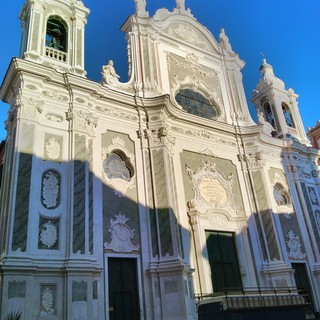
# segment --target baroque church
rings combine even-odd
[[[21,319],[80,320],[154,320],[237,319],[317,319],[320,308],[320,150],[312,148],[306,135],[297,104],[298,95],[276,76],[272,66],[264,59],[260,68],[261,77],[251,97],[259,119],[257,124],[251,118],[243,87],[241,71],[245,64],[234,51],[223,28],[217,40],[208,29],[197,21],[183,0],[177,0],[174,10],[160,9],[150,17],[144,0],[135,0],[135,11],[121,27],[126,36],[129,68],[129,82],[121,83],[111,60],[103,67],[99,83],[86,79],[84,37],[89,10],[81,0],[26,0],[21,12],[22,37],[20,57],[12,59],[0,90],[0,98],[10,106],[6,123],[7,137],[1,144],[0,283],[0,319],[5,320],[15,312],[21,313]]]

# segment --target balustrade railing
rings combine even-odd
[[[45,54],[46,56],[51,58],[62,62],[66,62],[67,60],[67,53],[50,47],[46,47],[45,50]]]

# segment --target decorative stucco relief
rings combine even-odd
[[[305,164],[309,164],[309,160],[300,156],[299,154],[299,156],[295,155],[289,155],[288,157],[289,159],[294,161],[298,163]]]
[[[57,171],[53,170],[47,170],[43,173],[42,177],[41,192],[41,202],[43,206],[47,209],[56,209],[60,204],[60,199],[61,178],[60,174]]]
[[[135,186],[135,182],[134,175],[135,177],[134,164],[135,158],[133,154],[129,152],[125,145],[125,141],[118,136],[117,136],[112,139],[112,143],[107,147],[102,147],[102,158],[103,178],[109,185],[113,186],[114,190],[114,194],[120,198],[126,194],[127,190],[132,188]],[[119,149],[123,156],[118,155]],[[131,169],[127,167],[130,165]],[[113,151],[115,153],[112,155]]]
[[[182,40],[190,44],[203,49],[213,52],[213,47],[211,43],[195,28],[189,25],[185,24],[178,23],[174,23],[168,28],[167,33],[176,39]]]
[[[215,142],[219,144],[223,144],[233,146],[238,146],[235,142],[221,138],[217,137],[217,133],[208,130],[204,130],[186,129],[174,126],[171,126],[170,129],[176,132],[194,137],[197,137],[203,139],[207,139]]]
[[[45,91],[47,90],[43,91],[42,90],[42,95],[44,95],[46,97],[53,99],[53,100],[68,101],[68,97],[60,94],[57,90],[49,91]]]
[[[314,168],[313,170],[312,168],[311,174],[313,178],[320,178],[320,170],[317,169],[319,168]]]
[[[300,179],[305,180],[311,179],[312,176],[310,170],[306,169],[308,168],[302,167],[298,167],[298,171],[299,177]]]
[[[289,249],[289,253],[288,255],[290,260],[302,260],[306,258],[306,254],[302,252],[301,247],[300,238],[296,235],[294,234],[293,230],[289,230],[287,237],[290,239],[287,241],[287,245]]]
[[[167,59],[169,66],[169,68],[173,68],[173,65],[177,66],[179,70],[187,70],[188,73],[192,72],[193,74],[197,74],[203,76],[207,78],[213,78],[218,81],[219,79],[218,72],[215,70],[206,71],[204,67],[199,63],[199,58],[193,53],[188,53],[185,58],[180,57],[170,53],[167,53]]]
[[[252,169],[257,169],[261,168],[265,165],[266,161],[267,160],[263,159],[262,153],[259,151],[255,153],[239,154],[238,153],[238,158],[242,163],[242,161],[246,162],[249,168]]]
[[[94,134],[96,129],[98,125],[98,117],[95,116],[91,113],[84,112],[81,110],[79,111],[70,111],[66,113],[66,119],[69,121],[73,120],[73,125],[74,129],[83,132],[91,134]]]
[[[41,309],[40,313],[40,317],[45,318],[49,317],[51,320],[53,315],[54,316],[56,312],[55,308],[56,292],[56,287],[54,286],[48,286],[44,285],[42,286],[41,287],[41,298],[40,309]]]
[[[319,203],[316,191],[314,187],[312,187],[308,186],[308,191],[311,202],[313,206],[319,206]]]
[[[46,115],[46,119],[48,119],[48,120],[53,122],[57,122],[59,123],[63,121],[63,117],[60,115],[52,113],[47,113]]]
[[[60,159],[61,153],[61,146],[59,141],[57,141],[57,139],[53,137],[49,137],[46,141],[45,147],[46,157],[49,160],[53,160],[55,161]]]
[[[17,98],[16,102],[16,106],[21,108],[20,109],[20,117],[30,120],[37,120],[39,114],[43,113],[44,101],[35,99],[31,97],[29,98],[24,98],[20,97],[22,98]]]
[[[41,242],[45,247],[45,248],[50,249],[55,245],[58,239],[58,233],[57,229],[55,225],[50,222],[52,221],[49,220],[40,227],[40,233],[39,237]]]
[[[124,112],[121,110],[117,108],[102,107],[98,106],[94,108],[96,109],[96,110],[112,116],[118,117],[122,119],[125,119],[133,121],[138,121],[138,117],[132,115]]]
[[[195,195],[194,199],[189,202],[189,207],[194,209],[201,213],[207,213],[209,210],[216,209],[222,210],[232,215],[239,215],[244,211],[240,208],[236,207],[232,190],[234,177],[230,174],[226,177],[216,169],[216,165],[207,161],[202,161],[201,167],[196,170],[194,170],[186,164],[185,166],[189,177],[192,181],[194,189]]]
[[[206,148],[202,151],[199,153],[201,154],[215,158],[216,157],[218,156],[212,151],[214,150],[210,149],[208,147]]]
[[[209,216],[209,222],[214,226],[225,227],[228,223],[229,221],[227,217],[223,215],[219,214],[214,214]]]
[[[129,220],[125,215],[120,212],[113,217],[115,218],[110,220],[110,225],[108,230],[111,234],[111,243],[104,243],[104,248],[109,249],[116,252],[127,253],[139,250],[141,246],[138,244],[136,245],[132,243],[132,238],[133,240],[135,230],[130,227],[127,223]]]
[[[16,119],[17,114],[17,110],[16,106],[11,106],[8,111],[7,116],[8,114],[7,120],[5,122],[5,131],[6,129],[9,134],[13,131],[12,130]]]
[[[174,152],[174,148],[176,143],[176,139],[171,133],[168,127],[160,127],[162,128],[158,128],[141,130],[137,132],[138,138],[140,138],[142,141],[144,147],[161,147],[166,146],[170,152]]]

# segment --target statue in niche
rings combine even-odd
[[[293,230],[290,230],[288,234],[289,241],[287,241],[288,248],[290,249],[289,256],[289,258],[294,259],[300,260],[306,258],[306,254],[302,253],[301,248],[302,245],[301,245],[299,237],[294,234]]]
[[[109,60],[107,65],[104,65],[102,68],[102,73],[101,71],[102,77],[102,84],[114,84],[117,82],[120,77],[116,72],[114,66],[113,60]]]

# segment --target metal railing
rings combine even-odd
[[[199,305],[208,303],[221,302],[224,310],[235,310],[253,308],[263,308],[285,306],[303,306],[311,304],[311,299],[309,294],[302,288],[289,287],[281,288],[280,287],[274,288],[261,287],[257,288],[250,287],[245,289],[239,288],[229,288],[221,290],[221,292],[210,294],[197,294],[194,296],[197,300]]]

